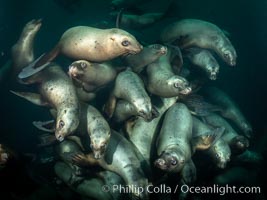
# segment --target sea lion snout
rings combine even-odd
[[[224,51],[223,54],[223,59],[231,66],[235,66],[236,64],[236,60],[237,56],[235,50],[233,49],[232,51],[228,50]]]

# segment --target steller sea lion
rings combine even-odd
[[[198,47],[206,49],[210,49],[216,52],[225,62],[231,66],[236,65],[236,61],[237,55],[235,50],[229,39],[225,35],[221,29],[215,25],[209,22],[201,20],[195,19],[183,19],[168,26],[163,30],[160,37],[163,43],[171,43],[176,42],[180,48],[185,49],[192,47]]]
[[[236,154],[239,154],[243,152],[248,148],[249,144],[249,142],[247,138],[243,136],[238,134],[226,120],[220,116],[214,113],[204,117],[204,121],[208,124],[212,126],[216,127],[220,126],[225,128],[225,131],[222,137],[230,147],[232,152]]]
[[[133,117],[138,117],[139,115],[139,114],[134,105],[131,103],[125,100],[119,100],[116,105],[112,119],[115,123],[120,123]],[[158,117],[159,114],[156,108],[152,105],[152,115],[150,119],[145,120],[145,122],[147,122],[153,120],[153,119]]]
[[[191,148],[192,129],[193,121],[191,115],[189,111],[185,105],[181,103],[176,103],[169,108],[165,115],[163,122],[157,141],[156,145],[158,157],[154,162],[155,166],[166,172],[176,173],[181,171],[186,163],[190,160],[192,155]]]
[[[94,63],[84,60],[74,61],[69,67],[69,71],[68,72],[71,78],[76,82],[81,85],[82,88],[87,92],[93,92],[99,88],[104,86],[114,80],[117,74],[117,72],[115,68],[109,64],[108,63],[104,63],[98,64],[99,63]]]
[[[157,12],[153,13],[146,13],[141,15],[131,14],[122,14],[121,11],[119,13],[115,12],[116,13],[111,13],[111,16],[118,17],[116,25],[117,28],[121,27],[125,28],[138,29],[147,27],[153,24],[163,18],[164,14],[164,13]]]
[[[111,137],[107,149],[105,156],[102,158],[97,160],[93,158],[91,154],[77,154],[72,157],[73,163],[79,166],[87,166],[98,165],[105,169],[116,173],[122,177],[126,184],[129,188],[130,192],[136,197],[143,199],[148,196],[147,191],[141,193],[135,190],[134,187],[139,187],[146,188],[148,185],[148,181],[142,167],[141,162],[138,156],[134,146],[126,139],[120,134],[114,131],[112,131]]]
[[[99,159],[104,156],[108,143],[109,143],[111,131],[109,125],[99,111],[94,107],[85,103],[81,102],[80,107],[79,125],[76,130],[74,135],[79,137],[72,137],[72,139],[75,138],[75,141],[79,140],[79,143],[83,149],[88,150],[89,146],[92,151],[94,155],[95,159]],[[53,124],[53,120],[45,122],[34,122],[34,125],[39,129],[48,132],[53,132],[54,127]],[[53,109],[51,109],[50,112],[54,118],[57,118],[57,112]],[[52,127],[50,127],[51,131],[47,128],[52,122]],[[66,138],[69,135],[65,135]]]
[[[148,163],[150,163],[151,159],[151,151],[153,150],[156,137],[157,134],[160,129],[160,120],[162,119],[165,112],[167,110],[174,104],[176,103],[177,99],[177,97],[174,97],[170,98],[160,98],[160,99],[155,105],[156,110],[157,108],[158,113],[158,117],[149,122],[145,122],[142,118],[138,117],[135,121],[130,120],[126,121],[126,133],[131,142],[135,145],[142,155],[147,162]]]
[[[19,78],[23,79],[28,77],[36,73],[46,67],[48,63],[60,54],[64,55],[70,58],[78,60],[78,59],[91,61],[92,62],[102,62],[110,60],[122,55],[135,54],[141,51],[143,47],[139,43],[134,36],[127,32],[120,29],[115,28],[109,29],[100,29],[91,27],[83,26],[77,26],[71,28],[64,32],[61,38],[57,44],[49,53],[45,54],[32,63],[22,70],[23,71],[19,74]]]
[[[65,137],[73,133],[77,128],[79,124],[79,120],[80,106],[78,98],[76,92],[76,90],[69,78],[61,68],[61,67],[55,64],[51,64],[50,67],[40,72],[24,81],[24,83],[30,84],[37,83],[39,94],[34,93],[20,92],[12,92],[15,94],[30,101],[31,102],[37,105],[48,106],[53,108],[57,110],[56,119],[56,125],[55,134],[56,138],[60,141],[64,140]]]
[[[110,95],[110,97],[104,108],[105,112],[108,116],[110,118],[112,117],[116,106],[117,99],[122,99],[127,101],[133,105],[139,116],[143,117],[145,120],[149,121],[153,117],[152,112],[153,111],[152,106],[151,100],[146,91],[144,87],[144,84],[140,77],[129,69],[127,69],[127,70],[120,73],[118,75],[115,81],[115,85],[113,91]]]
[[[124,59],[127,65],[127,66],[131,67],[134,72],[139,73],[144,69],[144,67],[153,62],[163,55],[167,54],[167,47],[164,46],[159,44],[151,44],[153,45],[149,45],[143,48],[142,51],[138,53],[139,54],[125,56]]]
[[[170,61],[171,59],[171,53],[170,51],[165,55],[161,56],[158,60],[148,65],[146,69],[147,75],[147,90],[151,93],[157,95],[161,97],[167,97],[165,98],[179,96],[179,94],[188,94],[192,91],[191,90],[189,83],[186,79],[180,76],[174,74]]]
[[[207,50],[199,48],[188,48],[190,49],[186,49],[186,56],[190,61],[193,64],[203,70],[208,75],[209,79],[214,80],[216,80],[219,70],[220,67],[217,61],[214,57],[209,50]]]
[[[26,66],[34,60],[34,53],[33,49],[34,41],[36,35],[40,28],[42,24],[40,19],[38,20],[35,19],[30,21],[24,26],[18,41],[13,45],[11,50],[12,60],[12,68],[13,74],[17,79],[17,76],[22,69],[22,68]]]
[[[217,166],[218,167],[222,169],[226,167],[227,164],[230,160],[231,154],[231,150],[229,146],[223,139],[224,138],[219,138],[214,144],[214,145],[210,147],[207,151],[207,153],[213,160]]]
[[[220,108],[219,112],[220,112],[222,116],[226,118],[231,120],[244,134],[246,137],[250,138],[252,135],[252,129],[251,125],[247,120],[236,103],[233,101],[231,97],[221,90],[215,87],[207,87],[202,90],[204,96],[212,103]]]

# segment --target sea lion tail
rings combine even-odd
[[[51,61],[58,55],[59,51],[59,47],[57,44],[49,53],[45,53],[41,55],[41,56],[24,68],[22,70],[19,74],[18,77],[19,79],[23,79],[28,78],[33,75],[39,72],[45,68],[50,65],[50,61]]]

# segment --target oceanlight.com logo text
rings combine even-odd
[[[255,187],[241,186],[240,187],[234,186],[230,186],[227,184],[223,186],[215,184],[211,186],[190,186],[185,184],[183,185],[178,185],[174,188],[164,185],[156,186],[148,185],[146,188],[134,185],[105,185],[102,187],[102,191],[104,192],[119,193],[133,193],[137,194],[146,193],[152,194],[153,193],[182,193],[203,194],[217,194],[221,195],[230,194],[260,194],[261,192],[261,188],[256,186]]]
[[[176,192],[179,190],[182,192],[182,193],[186,193],[209,194],[217,194],[221,195],[230,194],[260,194],[261,192],[261,188],[259,187],[254,187],[242,186],[238,187],[234,186],[230,186],[227,184],[224,186],[219,185],[215,184],[211,186],[190,186],[183,184],[185,185],[181,185],[180,189],[176,188],[178,187],[175,188]]]

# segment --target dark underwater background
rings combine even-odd
[[[146,29],[129,31],[139,39],[148,42],[155,42],[162,27],[171,21],[186,18],[195,18],[210,21],[230,33],[229,37],[237,52],[238,56],[236,67],[231,68],[222,63],[218,80],[211,83],[222,89],[234,99],[252,125],[254,136],[251,142],[250,149],[256,149],[262,152],[264,157],[256,183],[261,186],[263,192],[266,197],[267,185],[267,165],[266,161],[267,155],[266,147],[267,133],[267,26],[267,0],[248,1],[240,0],[204,0],[200,1],[188,0],[175,0],[165,19]],[[110,0],[23,0],[0,0],[0,67],[10,58],[10,48],[17,40],[24,25],[32,19],[43,18],[43,25],[37,36],[35,44],[35,51],[37,56],[52,48],[66,29],[78,25],[115,27],[115,21],[110,18]],[[10,84],[2,83],[0,97],[0,111],[1,115],[0,128],[0,142],[9,146],[19,152],[35,153],[38,151],[36,147],[38,132],[32,125],[32,121],[50,119],[47,109],[36,106],[11,94],[9,90],[14,88]],[[39,183],[32,181],[25,169],[24,162],[11,169],[6,169],[0,175],[0,199],[23,199],[31,195],[31,199],[63,199],[44,183],[46,189]],[[150,10],[157,9],[164,5],[164,0],[154,0]],[[248,194],[247,199],[262,199]],[[68,66],[69,61],[63,58],[59,58]],[[41,192],[39,196],[32,195],[37,191]]]

